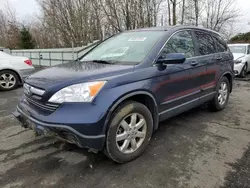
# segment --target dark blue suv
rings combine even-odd
[[[53,135],[84,148],[88,148],[92,151],[102,151],[115,162],[122,163],[130,161],[141,155],[149,144],[152,134],[158,127],[159,122],[207,102],[212,110],[217,111],[224,109],[227,104],[232,89],[233,77],[233,56],[227,45],[219,34],[210,30],[194,27],[175,26],[175,27],[142,29],[123,32],[109,38],[96,46],[83,57],[77,61],[55,66],[39,72],[27,78],[24,85],[24,94],[14,114],[20,121],[23,127],[34,129],[38,134]]]

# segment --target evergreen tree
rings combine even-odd
[[[29,30],[29,29],[24,26],[20,29],[20,41],[19,48],[22,49],[34,49],[35,47],[35,43],[31,34]]]
[[[237,35],[232,38],[231,38],[230,42],[235,43],[249,43],[250,41],[250,32],[246,33],[241,33]]]

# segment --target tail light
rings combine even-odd
[[[32,61],[30,60],[26,60],[24,61],[27,65],[32,66]]]

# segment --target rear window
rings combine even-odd
[[[231,52],[234,53],[244,53],[245,55],[246,51],[246,46],[242,46],[238,45],[240,46],[229,46]]]
[[[216,43],[218,52],[226,52],[228,49],[227,45],[224,40],[220,37],[214,37],[215,43]]]
[[[211,54],[216,53],[215,44],[214,40],[213,40],[212,36],[204,32],[199,31],[195,31],[195,35],[197,39],[198,45],[198,51],[200,55],[207,55]]]

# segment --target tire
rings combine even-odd
[[[17,88],[17,87],[19,83],[19,78],[15,72],[7,70],[2,70],[4,71],[0,71],[0,90],[5,91],[13,90],[13,89]]]
[[[152,115],[149,110],[146,106],[140,103],[132,101],[125,102],[116,109],[111,118],[110,125],[107,134],[106,143],[106,147],[104,151],[105,155],[111,159],[115,162],[120,163],[125,163],[133,160],[140,156],[146,149],[150,141],[153,131],[153,120]],[[138,125],[142,125],[140,129],[137,131],[136,127],[137,126],[132,126],[134,122]],[[122,135],[126,135],[122,141],[117,139],[122,139]],[[139,122],[146,122],[144,123],[139,124]],[[132,121],[132,118],[137,120]],[[134,128],[134,131],[129,130]],[[136,137],[139,135],[140,133],[140,137]]]
[[[230,93],[230,86],[228,78],[224,77],[222,77],[219,81],[216,88],[216,95],[212,101],[210,101],[209,105],[209,109],[212,111],[219,111],[223,110],[226,106],[228,102]],[[224,85],[225,83],[226,89],[227,90],[222,89],[222,85]],[[220,95],[221,97],[219,100]],[[221,91],[223,90],[224,92]],[[222,100],[223,97],[223,102]]]
[[[243,67],[241,72],[240,75],[241,78],[245,78],[247,74],[247,71],[248,67],[246,62],[244,66],[245,67]]]

